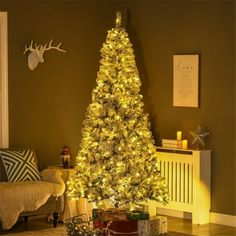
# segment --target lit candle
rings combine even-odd
[[[183,139],[182,144],[183,149],[188,149],[188,140],[184,140]]]
[[[177,131],[177,139],[178,141],[182,140],[182,131]]]

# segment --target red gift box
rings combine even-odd
[[[93,227],[96,229],[100,229],[104,228],[104,222],[99,220],[93,220]]]
[[[108,223],[106,228],[107,232],[107,235],[114,235],[119,236],[129,235],[138,236],[138,221],[132,220],[117,220]]]

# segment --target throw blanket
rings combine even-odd
[[[42,181],[15,182],[10,183],[6,182],[0,182],[0,219],[1,225],[3,229],[9,229],[16,223],[20,213],[27,211],[33,211],[37,209],[44,204],[45,204],[50,196],[60,196],[64,193],[65,189],[65,184],[61,176],[62,175],[60,171],[56,169],[46,169],[41,172]]]

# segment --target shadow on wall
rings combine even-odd
[[[142,46],[139,39],[137,32],[134,26],[133,27],[131,22],[132,18],[132,15],[131,10],[127,9],[127,21],[126,28],[130,38],[131,43],[132,43],[136,53],[135,57],[137,66],[139,73],[140,79],[142,84],[140,94],[143,95],[144,109],[144,111],[148,113],[149,115],[149,120],[151,124],[151,129],[152,133],[157,145],[160,145],[160,138],[157,133],[156,130],[158,130],[158,125],[156,122],[156,116],[151,112],[154,110],[153,105],[151,102],[151,99],[148,92],[150,87],[150,82],[148,72],[145,65],[145,62],[143,54]]]

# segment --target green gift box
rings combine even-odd
[[[95,220],[103,218],[102,217],[103,212],[104,210],[103,209],[95,208],[92,210],[92,219]]]
[[[148,220],[149,218],[149,213],[141,211],[132,211],[128,214],[128,218],[131,220]]]

